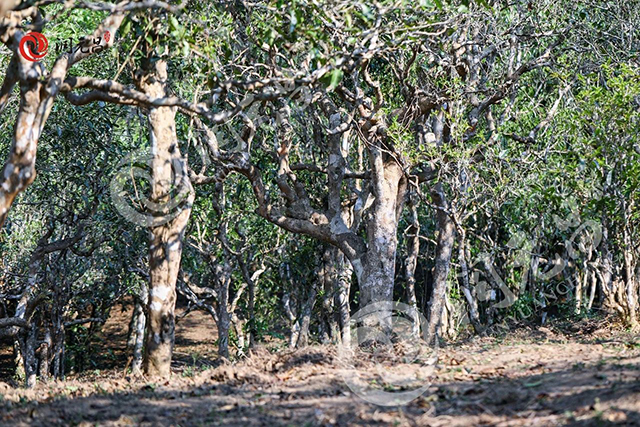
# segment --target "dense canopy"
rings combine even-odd
[[[353,332],[351,315],[370,306],[383,307],[375,316],[358,317],[356,323],[388,333],[395,327],[392,302],[402,303],[413,334],[433,349],[462,337],[507,333],[518,325],[545,325],[565,319],[605,318],[638,332],[640,285],[640,9],[639,1],[409,0],[366,2],[346,1],[171,1],[11,0],[0,3],[0,112],[0,148],[4,164],[0,178],[0,347],[12,353],[11,377],[27,386],[92,368],[103,350],[93,344],[112,315],[125,309],[129,318],[126,371],[149,378],[171,376],[176,320],[201,310],[214,320],[218,357],[235,361],[275,338],[296,349],[318,342],[352,348],[376,340]]]

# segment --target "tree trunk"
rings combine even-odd
[[[147,286],[143,284],[141,288],[139,298],[136,302],[134,310],[134,329],[132,335],[134,336],[132,350],[132,355],[133,359],[132,364],[132,372],[135,376],[142,372],[144,340],[145,336],[146,320],[146,316],[144,308],[148,303],[148,291]]]
[[[224,303],[219,305],[220,308],[218,312],[218,356],[224,359],[229,359],[229,340],[230,320],[230,316],[227,310],[223,307]]]
[[[290,331],[289,343],[289,347],[294,348],[298,340],[299,334],[300,323],[296,319],[296,315],[292,306],[291,305],[291,300],[289,292],[285,291],[283,298],[283,307],[288,318],[291,326]]]
[[[603,307],[605,310],[618,315],[625,321],[629,321],[627,306],[624,295],[623,282],[616,277],[614,267],[613,254],[610,249],[609,235],[609,223],[606,217],[603,216],[603,230],[602,239],[600,247],[600,253],[601,257],[600,264],[601,268],[597,271],[602,285],[602,289],[604,296]]]
[[[448,212],[449,208],[441,183],[437,183],[431,193],[435,206],[437,207],[436,216],[436,228],[438,233],[435,260],[435,264],[433,272],[433,287],[432,296],[430,302],[429,318],[426,337],[428,344],[438,344],[438,336],[447,289],[447,281],[451,256],[454,243],[455,233],[455,226],[453,221]]]
[[[628,313],[628,317],[627,322],[634,331],[638,329],[638,321],[637,317],[638,303],[638,284],[636,280],[634,248],[630,232],[629,233],[631,210],[626,200],[622,197],[621,205],[623,216],[623,221],[622,230],[623,240],[621,249],[623,254],[624,264],[626,294],[624,299],[626,302],[626,306]]]
[[[229,299],[229,287],[231,279],[231,267],[225,260],[224,264],[216,266],[216,274],[217,288],[216,286],[218,305],[217,303],[218,333],[218,353],[221,358],[229,359],[229,333],[231,322],[231,317],[228,309]]]
[[[128,327],[127,340],[127,350],[133,349],[136,337],[136,332],[137,314],[136,310],[138,303],[137,300],[134,304],[134,308],[132,312]]]
[[[378,148],[370,148],[370,158],[373,170],[372,179],[372,193],[375,197],[369,219],[366,225],[367,233],[365,254],[351,258],[351,263],[358,279],[360,300],[359,304],[361,310],[376,303],[376,308],[362,318],[362,322],[369,328],[379,328],[386,334],[390,333],[392,326],[392,307],[395,273],[397,242],[397,228],[404,201],[406,182],[403,171],[394,158],[383,159],[382,151]],[[358,339],[367,339],[362,336]]]
[[[64,362],[65,358],[65,339],[66,335],[64,321],[59,315],[55,320],[53,326],[54,330],[53,349],[53,372],[56,379],[64,379],[65,375],[65,366]]]
[[[322,288],[322,304],[321,317],[319,329],[319,336],[322,343],[325,344],[330,342],[332,338],[336,337],[339,333],[338,328],[338,320],[334,309],[335,301],[334,294],[337,290],[337,263],[336,248],[332,246],[325,246],[323,253],[321,270],[319,276]]]
[[[19,109],[15,124],[13,136],[8,159],[2,170],[2,184],[0,188],[0,228],[4,224],[10,208],[16,196],[33,182],[36,176],[36,167],[35,169],[37,145],[40,134],[40,120],[47,120],[39,115],[38,111],[41,104],[41,92],[42,84],[40,80],[42,72],[40,68],[34,64],[31,69],[33,81],[20,85],[21,92]]]
[[[417,301],[415,289],[415,272],[420,249],[419,236],[420,230],[420,226],[416,204],[414,199],[416,195],[410,195],[408,205],[410,213],[411,222],[407,232],[407,253],[405,273],[408,301],[412,311],[411,315],[413,323],[412,328],[412,332],[415,336],[419,336],[420,322],[418,312]]]
[[[397,227],[404,200],[404,193],[406,189],[406,182],[401,166],[392,158],[386,159],[383,163],[382,154],[376,153],[373,148],[371,157],[375,176],[372,183],[375,200],[372,207],[371,217],[367,223],[367,248],[363,264],[358,258],[351,262],[358,278],[360,293],[360,307],[363,308],[372,303],[385,302],[391,303],[393,299],[397,243]]]
[[[45,329],[45,333],[43,342],[41,346],[40,355],[39,374],[42,379],[46,380],[49,378],[50,370],[50,352],[52,348],[52,336],[50,328],[46,327]]]
[[[299,329],[298,338],[295,343],[295,347],[298,348],[304,347],[308,345],[309,337],[309,331],[311,315],[314,307],[317,294],[317,290],[315,286],[309,291],[308,296],[301,309],[299,317],[297,321],[299,324],[298,331]]]
[[[25,384],[27,388],[32,388],[36,385],[37,361],[35,352],[36,348],[37,328],[35,322],[31,322],[29,327],[19,339],[21,352],[25,375]]]
[[[583,293],[586,288],[589,274],[587,264],[587,260],[585,259],[582,264],[583,274],[582,278],[580,277],[578,272],[576,272],[576,279],[575,302],[575,313],[579,315],[580,313],[581,315],[582,307]]]
[[[248,307],[248,313],[249,317],[248,322],[248,344],[249,348],[254,348],[256,343],[256,336],[257,332],[256,328],[255,309],[256,285],[254,281],[250,281],[248,284],[248,292],[249,296]]]
[[[349,301],[351,283],[353,272],[353,268],[341,251],[336,249],[337,274],[336,287],[336,303],[338,310],[338,319],[340,330],[342,345],[349,349],[351,343],[350,312],[350,299]]]
[[[185,230],[191,211],[193,194],[186,170],[185,162],[180,153],[176,132],[175,117],[176,109],[172,107],[151,108],[149,114],[150,136],[152,159],[152,202],[162,207],[153,215],[159,225],[152,225],[150,235],[150,254],[149,263],[150,271],[147,334],[145,361],[145,371],[148,376],[170,376],[170,367],[174,342],[176,287],[177,276],[179,271]],[[142,87],[146,94],[154,98],[167,97],[167,63],[159,59],[151,65],[152,69],[146,74]],[[163,207],[170,204],[172,192],[175,186],[188,188],[188,194],[178,214],[166,221],[168,213]]]
[[[240,354],[244,355],[244,350],[246,345],[246,341],[244,327],[245,322],[239,317],[235,311],[231,315],[231,322],[233,326],[234,331],[238,341],[238,345],[239,353]]]
[[[458,260],[461,270],[461,284],[462,290],[468,305],[468,310],[469,320],[477,334],[482,334],[484,330],[480,321],[477,296],[475,287],[472,288],[469,283],[469,272],[467,260],[466,234],[463,228],[460,233],[460,238],[458,252]]]
[[[590,291],[588,303],[586,308],[587,312],[591,311],[592,306],[595,298],[597,285],[597,278],[596,273],[590,270],[587,270],[586,274],[589,274],[591,278]]]

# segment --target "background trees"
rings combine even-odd
[[[478,2],[285,3],[271,2],[231,4],[142,2],[61,4],[20,2],[5,10],[0,38],[6,46],[5,77],[0,96],[5,121],[0,130],[7,155],[0,198],[3,265],[0,334],[14,343],[29,386],[38,374],[63,376],[66,369],[84,367],[81,353],[64,352],[76,332],[68,327],[84,327],[90,340],[115,305],[134,303],[130,340],[135,372],[140,369],[144,345],[148,375],[169,375],[177,293],[182,316],[195,309],[206,310],[217,322],[221,357],[241,354],[268,334],[287,334],[293,347],[315,340],[349,343],[349,312],[370,303],[404,300],[429,316],[429,342],[467,331],[467,323],[479,334],[510,319],[546,322],[554,306],[566,314],[587,315],[604,310],[615,312],[634,328],[638,321],[638,119],[640,88],[633,80],[638,73],[638,8],[615,2]],[[38,30],[51,39],[51,51],[43,62],[29,62],[19,55],[18,42],[28,30]],[[53,52],[60,41],[91,33],[76,53]],[[95,37],[103,51],[85,55],[83,48]]]

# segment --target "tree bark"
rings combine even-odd
[[[622,248],[624,262],[624,266],[626,286],[626,303],[628,314],[628,323],[632,330],[637,330],[639,326],[637,317],[638,305],[638,284],[636,280],[635,263],[632,239],[629,231],[630,223],[629,219],[631,211],[627,203],[623,198],[622,202],[623,220],[622,231],[623,237]]]
[[[324,249],[323,253],[321,270],[319,276],[323,292],[322,295],[322,309],[319,334],[321,342],[324,344],[328,343],[337,336],[339,336],[339,332],[338,319],[335,307],[337,299],[335,297],[336,292],[338,291],[337,248],[327,245]]]
[[[140,291],[140,296],[135,305],[134,312],[134,329],[132,335],[134,336],[132,350],[132,355],[133,359],[132,364],[132,373],[135,375],[142,373],[143,357],[143,352],[146,324],[146,316],[144,308],[148,303],[148,291],[147,286],[143,284]]]
[[[50,357],[50,351],[52,348],[52,336],[50,328],[45,328],[45,334],[43,342],[41,346],[40,353],[40,357],[39,374],[42,379],[46,380],[49,378],[50,370],[50,363],[49,365]]]
[[[408,301],[412,311],[411,315],[413,323],[412,328],[412,332],[415,336],[419,336],[420,323],[419,319],[415,286],[416,281],[415,276],[415,272],[420,249],[419,237],[420,227],[416,203],[414,199],[415,194],[413,198],[410,195],[408,204],[411,222],[407,232],[407,253],[405,273]]]
[[[466,243],[466,234],[463,228],[460,232],[460,236],[458,252],[458,262],[460,263],[461,273],[461,284],[462,290],[468,305],[468,310],[469,320],[477,334],[480,334],[484,332],[479,315],[478,303],[475,286],[472,288],[469,283],[469,272],[467,260]]]
[[[308,295],[301,309],[297,323],[299,323],[298,331],[298,337],[294,347],[299,348],[307,346],[309,341],[309,333],[310,321],[317,294],[317,289],[314,285],[309,291]]]
[[[448,212],[449,209],[442,185],[439,183],[434,186],[431,193],[434,203],[437,208],[436,213],[436,227],[438,234],[435,260],[435,264],[433,272],[433,290],[431,299],[429,303],[429,317],[426,336],[429,344],[438,344],[438,337],[447,289],[447,281],[449,270],[451,256],[454,243],[455,233],[455,225]]]
[[[218,353],[221,358],[229,359],[229,333],[231,322],[231,316],[229,312],[229,288],[231,280],[231,267],[226,260],[224,263],[215,267],[217,302],[218,349]]]
[[[32,388],[36,386],[37,362],[35,351],[36,350],[37,328],[35,322],[31,322],[27,331],[19,338],[21,354],[25,373],[25,384],[27,388]]]
[[[350,348],[351,342],[350,311],[350,291],[353,272],[353,267],[348,261],[344,255],[340,250],[336,249],[335,252],[336,256],[337,268],[336,293],[336,303],[338,310],[338,321],[340,329],[340,334],[342,343],[346,348]]]
[[[185,162],[180,153],[176,132],[175,117],[176,107],[161,107],[149,109],[150,136],[152,159],[152,183],[151,200],[159,206],[167,205],[171,197],[172,185],[185,186],[189,189],[187,199],[181,204],[179,213],[167,222],[151,227],[149,265],[150,270],[148,315],[146,348],[144,364],[146,375],[165,377],[170,375],[170,367],[174,343],[176,287],[177,278],[180,266],[184,234],[189,217],[194,196],[187,174]],[[165,61],[159,60],[150,65],[142,83],[142,88],[147,95],[156,98],[167,96],[167,65]],[[160,218],[168,213],[161,210],[153,215]]]
[[[597,286],[597,276],[595,272],[591,270],[588,270],[584,273],[589,275],[590,277],[590,289],[589,298],[586,309],[587,312],[590,312],[595,298]]]
[[[381,153],[372,149],[371,161],[375,172],[372,184],[375,198],[372,208],[371,216],[367,224],[367,249],[362,262],[360,258],[356,258],[351,261],[358,279],[360,291],[360,308],[365,307],[371,303],[384,302],[391,302],[393,298],[397,243],[397,228],[406,190],[406,181],[401,167],[394,158],[389,158],[383,161]]]
[[[249,348],[254,348],[256,343],[256,339],[257,331],[256,327],[255,310],[256,285],[253,280],[248,283],[248,313],[249,317],[248,322],[248,344]]]

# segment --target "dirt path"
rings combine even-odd
[[[633,336],[602,331],[584,338],[582,333],[560,334],[545,328],[523,332],[509,339],[479,338],[443,349],[430,387],[424,395],[404,407],[379,407],[365,402],[346,387],[341,375],[344,369],[336,358],[334,348],[317,346],[295,351],[262,347],[250,357],[241,361],[212,368],[192,356],[178,363],[171,383],[156,384],[122,376],[122,371],[112,370],[68,380],[64,383],[39,384],[33,391],[11,389],[1,383],[0,425],[62,425],[227,426],[349,426],[380,425],[411,426],[459,426],[482,425],[512,426],[595,425],[640,425],[640,344]],[[211,347],[210,337],[196,334],[179,346],[186,354],[201,353],[204,340]]]

